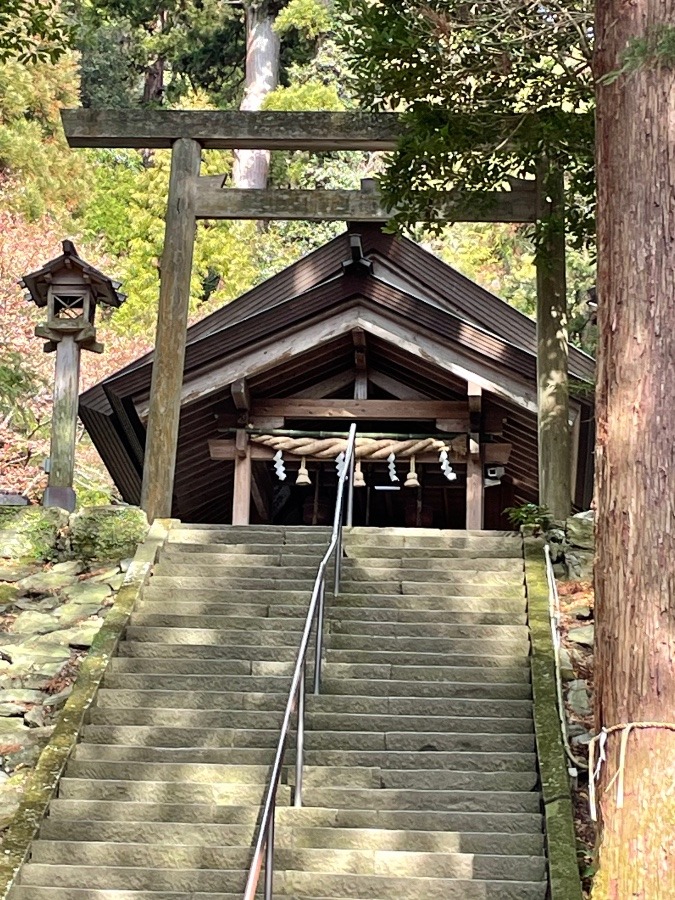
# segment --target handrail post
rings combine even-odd
[[[276,800],[274,800],[271,811],[271,816],[268,828],[266,847],[265,878],[264,885],[264,900],[273,900],[274,853]]]
[[[295,808],[302,808],[302,802],[303,777],[304,763],[304,743],[305,721],[305,686],[306,664],[303,664],[302,671],[302,676],[299,684],[298,693],[297,718],[296,761],[296,779],[294,805]]]
[[[340,589],[341,568],[342,558],[342,529],[340,526],[339,535],[337,541],[335,555],[334,578],[334,597],[338,596]]]
[[[325,602],[325,575],[320,583],[318,602],[317,615],[315,655],[314,674],[314,695],[320,695],[321,676],[323,637]]]

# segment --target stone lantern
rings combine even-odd
[[[126,297],[118,291],[119,285],[80,258],[72,242],[67,240],[62,242],[63,254],[37,271],[23,277],[21,284],[27,291],[28,296],[38,307],[47,309],[47,321],[35,327],[35,335],[46,339],[44,352],[56,352],[55,375],[50,457],[46,468],[49,478],[43,501],[43,506],[55,506],[71,511],[75,508],[75,492],[73,488],[74,464],[79,386],[80,354],[83,349],[99,353],[103,352],[103,346],[96,341],[95,317],[98,304],[119,307]]]

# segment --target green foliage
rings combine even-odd
[[[287,87],[281,86],[277,88],[266,97],[262,109],[277,111],[292,111],[313,110],[340,111],[344,109],[344,105],[334,84],[329,85],[316,81],[312,81],[304,83],[291,85]]]
[[[278,13],[275,22],[275,30],[282,35],[294,29],[302,33],[311,40],[315,40],[322,35],[328,33],[333,25],[333,20],[330,12],[326,5],[318,0],[289,0],[288,5]]]
[[[56,64],[42,62],[28,65],[13,60],[0,66],[0,175],[4,174],[4,185],[0,183],[0,200],[4,208],[22,213],[30,219],[38,219],[46,210],[68,222],[70,215],[77,212],[87,196],[89,174],[82,158],[69,150],[62,132],[59,113],[62,107],[77,105],[78,89],[76,61],[68,54]]]
[[[80,53],[81,104],[84,108],[128,108],[137,105],[143,94],[142,71],[145,54],[140,35],[125,22],[116,24],[95,26],[88,24],[81,28],[78,36],[77,47]]]
[[[539,506],[532,503],[528,503],[517,507],[508,507],[504,511],[510,523],[517,526],[533,526],[537,528],[545,530],[549,528],[552,522],[551,516],[549,510],[544,506]]]
[[[35,426],[35,420],[31,410],[23,401],[26,396],[37,395],[45,384],[39,374],[29,368],[27,362],[21,354],[11,348],[5,343],[0,343],[0,419],[6,421],[11,420],[15,427],[19,427],[24,431]]]
[[[22,63],[32,63],[48,61],[54,62],[63,55],[73,36],[73,26],[62,12],[59,0],[2,0],[0,7],[0,62],[16,60]]]
[[[570,231],[580,244],[593,233],[593,85],[590,65],[593,3],[589,0],[527,4],[517,1],[467,3],[462,0],[402,0],[396,4],[358,0],[336,0],[343,17],[340,36],[356,76],[359,95],[371,108],[404,110],[408,129],[383,178],[384,197],[402,210],[395,223],[405,227],[416,221],[431,221],[429,194],[444,189],[485,190],[503,188],[508,176],[534,175],[536,161],[545,153],[568,172],[568,192],[571,200]]]

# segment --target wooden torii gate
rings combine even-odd
[[[388,221],[393,211],[384,207],[376,191],[237,190],[225,187],[226,176],[200,176],[201,149],[250,149],[328,151],[349,150],[392,151],[403,135],[403,124],[396,114],[308,112],[266,112],[154,110],[77,110],[62,110],[63,127],[71,148],[172,149],[164,249],[162,256],[159,307],[143,473],[142,506],[150,520],[171,515],[195,230],[197,219],[302,219],[307,220]],[[562,173],[541,160],[536,181],[513,181],[509,191],[456,196],[447,191],[435,205],[439,215],[451,221],[531,223],[553,217],[557,223],[537,250],[537,346],[540,502],[548,507],[555,519],[563,519],[570,510],[570,445],[564,215],[564,189]]]

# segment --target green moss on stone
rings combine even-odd
[[[531,667],[535,730],[545,814],[551,900],[581,900],[582,893],[576,853],[572,798],[558,714],[554,651],[550,628],[548,586],[542,540],[526,536],[524,543],[525,570],[528,605],[528,618],[532,644]]]
[[[54,508],[46,509],[36,506],[31,507],[9,508],[0,507],[0,529],[2,552],[4,558],[19,560],[47,560],[54,557],[58,532],[66,524],[68,516],[64,511]]]
[[[137,545],[147,536],[148,524],[144,512],[135,507],[96,507],[85,508],[70,517],[71,548],[75,558],[87,560],[117,560],[134,555]]]

